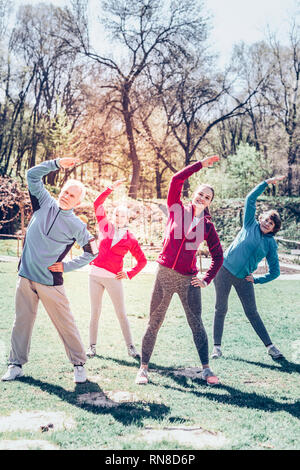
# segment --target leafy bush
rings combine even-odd
[[[227,156],[227,159],[223,159],[211,168],[206,168],[197,173],[190,178],[191,190],[194,191],[200,183],[205,183],[209,184],[215,189],[215,196],[217,200],[229,198],[244,197],[258,183],[271,175],[271,170],[263,156],[252,146],[247,143],[241,143],[238,148],[236,154]]]

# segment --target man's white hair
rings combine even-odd
[[[64,185],[61,190],[62,191],[66,189],[71,186],[75,186],[79,188],[81,190],[80,201],[81,203],[84,199],[86,194],[86,188],[82,182],[78,180],[73,179],[69,179]]]

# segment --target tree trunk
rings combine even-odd
[[[288,164],[288,196],[292,196],[293,186],[293,170],[292,165],[289,161]]]
[[[287,180],[288,188],[288,196],[292,196],[293,192],[293,181],[294,173],[293,175],[294,164],[296,160],[296,154],[295,147],[298,148],[294,144],[293,134],[292,133],[289,137],[288,159],[288,182]]]
[[[139,185],[141,166],[137,154],[136,147],[134,139],[133,130],[132,119],[130,109],[129,91],[130,87],[125,84],[123,89],[122,96],[122,108],[126,131],[126,134],[129,146],[129,154],[128,156],[132,163],[132,176],[129,191],[129,196],[136,200],[137,197]]]
[[[159,163],[157,160],[155,168],[156,189],[156,196],[159,200],[160,199],[162,198],[161,193],[161,174],[159,170]]]
[[[59,170],[55,170],[57,171],[52,171],[46,175],[46,181],[49,185],[53,186],[57,183],[58,175]]]
[[[190,184],[188,179],[187,178],[184,182],[183,188],[182,195],[184,198],[188,198],[189,196]],[[192,156],[187,152],[186,151],[185,160],[185,167],[189,165],[190,165],[190,161]]]

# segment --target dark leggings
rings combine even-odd
[[[214,345],[221,345],[225,318],[228,308],[228,299],[232,285],[234,287],[240,299],[246,315],[252,326],[259,337],[266,346],[270,345],[272,342],[264,325],[257,311],[254,289],[253,283],[246,280],[238,278],[230,273],[223,265],[214,280],[216,292],[216,299],[214,323]]]
[[[186,276],[166,267],[159,265],[157,274],[152,294],[150,309],[150,316],[147,329],[142,342],[142,364],[148,364],[152,355],[158,332],[164,320],[169,305],[174,293],[178,294],[186,314],[187,320],[193,334],[193,338],[202,364],[208,364],[208,344],[207,335],[201,317],[201,296],[200,287],[195,287],[191,285],[192,276]]]

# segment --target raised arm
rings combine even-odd
[[[255,219],[256,207],[256,203],[257,199],[264,191],[269,184],[275,184],[286,177],[283,175],[279,175],[272,178],[267,179],[256,186],[247,196],[245,201],[244,212],[244,217],[243,224],[245,227],[253,223]]]
[[[97,198],[94,202],[94,207],[96,218],[97,218],[98,224],[103,223],[106,219],[106,213],[103,207],[103,204],[106,199],[115,189],[121,185],[122,185],[125,180],[121,179],[114,182],[103,191]]]
[[[32,204],[33,209],[34,211],[38,210],[41,206],[51,199],[49,192],[45,189],[42,178],[51,172],[60,169],[59,159],[46,161],[29,169],[26,174],[29,192]]]
[[[172,177],[171,182],[169,188],[167,202],[168,207],[170,207],[174,204],[181,203],[181,194],[184,182],[187,179],[193,174],[198,171],[202,168],[211,166],[215,162],[219,160],[219,157],[215,155],[215,156],[208,157],[204,159],[186,167],[178,172]]]
[[[45,189],[42,178],[51,172],[57,170],[61,168],[65,169],[74,167],[76,163],[78,163],[80,159],[73,157],[65,157],[53,160],[45,161],[38,165],[32,168],[27,171],[27,178],[29,193],[31,198],[32,206],[34,211],[38,210],[44,204],[51,199],[49,192]]]

